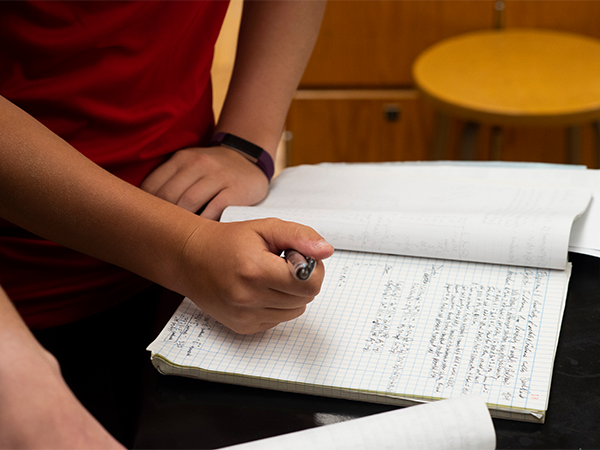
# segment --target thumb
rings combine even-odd
[[[322,236],[313,229],[307,226],[292,222],[289,222],[277,219],[269,219],[261,221],[261,230],[258,230],[268,246],[270,251],[278,254],[282,251],[288,249],[294,249],[307,257],[311,257],[317,260],[325,259],[329,257],[333,254],[334,250],[333,246],[326,241]]]

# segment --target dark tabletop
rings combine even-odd
[[[217,448],[396,409],[392,406],[243,387],[172,376],[162,376],[148,364],[143,385],[143,395],[135,448]],[[583,449],[600,448],[600,259],[578,254],[570,254],[573,269],[556,357],[545,424],[526,423],[494,418],[498,449],[548,449],[552,448]],[[158,333],[179,303],[179,298],[165,299],[160,316]]]

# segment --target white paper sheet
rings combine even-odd
[[[459,398],[411,407],[344,422],[324,426],[226,448],[230,450],[360,450],[368,449],[387,450],[431,450],[435,449],[446,450],[490,450],[496,447],[496,438],[493,424],[484,402],[478,396],[467,396]]]
[[[555,186],[542,182],[530,184],[529,179],[517,181],[511,178],[514,171],[506,172],[505,180],[485,178],[488,171],[464,170],[460,167],[433,166],[426,168],[420,166],[323,164],[315,166],[301,166],[287,169],[275,179],[267,198],[255,207],[230,207],[225,210],[221,221],[247,220],[253,218],[275,217],[311,226],[322,235],[336,248],[340,249],[448,259],[562,269],[566,265],[571,229],[574,220],[586,210],[591,198],[590,187]],[[480,178],[466,177],[478,173]],[[525,172],[539,174],[537,170]],[[568,174],[576,171],[559,171]]]

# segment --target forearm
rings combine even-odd
[[[274,156],[284,125],[286,116],[293,96],[309,58],[316,40],[325,7],[325,1],[245,1],[234,70],[224,107],[216,131],[224,131],[235,134],[262,147]]]
[[[192,226],[197,226],[199,219],[192,214],[142,191],[113,176],[92,162],[24,112],[4,99],[0,98],[0,145],[0,216],[36,234],[66,246],[128,269],[154,281],[168,285],[177,269],[173,264]]]
[[[36,351],[42,352],[41,348],[28,328],[25,324],[1,287],[0,288],[0,352],[7,361],[15,361],[18,354]],[[12,370],[12,365],[0,365],[0,381],[5,375],[5,370]],[[48,353],[48,361],[53,360]]]
[[[185,242],[185,226],[179,225],[178,214],[192,214],[154,197],[114,177],[90,161],[17,107],[0,97],[0,216],[39,235],[129,269],[156,281],[177,288],[176,267],[178,242]],[[0,448],[123,448],[120,444],[88,413],[64,382],[57,360],[41,346],[27,327],[6,295],[0,287],[0,353],[11,363],[0,366]]]
[[[63,380],[59,365],[55,358],[41,346],[22,320],[0,286],[0,352],[9,364],[0,364],[0,449],[33,448],[121,448],[123,447],[87,412]]]

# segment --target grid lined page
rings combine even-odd
[[[425,401],[474,394],[480,394],[491,408],[544,412],[547,407],[550,382],[570,270],[560,271],[346,251],[337,251],[325,263],[326,275],[321,292],[301,317],[265,332],[249,336],[237,335],[207,315],[186,298],[157,339],[149,347],[154,357],[175,364],[174,373],[227,382],[386,403],[399,397]]]

